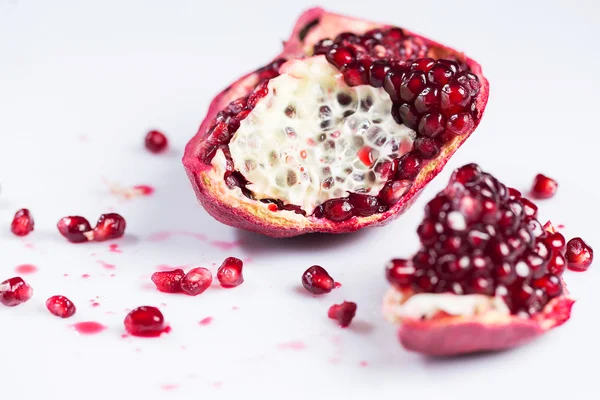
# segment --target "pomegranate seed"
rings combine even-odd
[[[353,211],[354,215],[361,216],[367,216],[372,215],[378,211],[379,207],[379,202],[377,197],[360,194],[350,193],[349,196],[349,201],[353,207]]]
[[[76,307],[66,296],[56,295],[49,298],[46,302],[46,306],[49,311],[54,315],[61,318],[68,318],[74,315],[76,311]]]
[[[396,180],[411,180],[417,177],[419,173],[422,166],[422,162],[421,158],[417,155],[413,153],[409,153],[400,158],[397,169],[396,176]]]
[[[345,221],[353,216],[353,206],[350,202],[343,198],[338,199],[334,199],[326,201],[323,205],[324,216],[328,219],[332,221],[339,222]]]
[[[14,277],[0,283],[0,303],[6,306],[13,307],[25,302],[29,300],[33,295],[33,290],[21,277]]]
[[[109,213],[107,214],[102,214],[99,219],[94,229],[94,233],[93,237],[95,241],[102,241],[119,238],[123,236],[126,228],[126,224],[125,220],[121,215],[114,213]]]
[[[553,197],[556,193],[558,188],[558,183],[554,180],[548,177],[541,174],[538,174],[535,178],[531,190],[531,195],[538,199],[545,199]]]
[[[584,271],[588,269],[591,264],[593,260],[593,249],[579,237],[576,237],[568,241],[566,252],[567,265],[570,270],[577,271]]]
[[[88,242],[93,236],[92,229],[88,221],[84,218],[80,216],[70,216],[62,218],[58,223],[57,227],[62,236],[64,236],[69,242],[75,243]]]
[[[191,270],[182,278],[180,278],[179,285],[182,291],[187,294],[191,296],[195,296],[200,294],[209,288],[212,283],[213,278],[211,272],[205,268],[199,267]]]
[[[227,288],[232,288],[238,286],[244,282],[243,274],[242,273],[243,263],[240,259],[233,257],[227,257],[223,262],[219,268],[217,272],[217,277],[222,287]]]
[[[386,276],[389,282],[395,286],[399,288],[406,288],[410,287],[412,281],[415,273],[415,269],[411,261],[403,259],[392,259],[386,267]]]
[[[412,182],[408,180],[402,180],[400,181],[391,181],[387,182],[380,192],[379,195],[380,201],[384,204],[391,206],[397,203],[410,189],[412,185]]]
[[[34,230],[34,221],[28,209],[22,209],[17,211],[15,215],[11,224],[11,229],[12,233],[18,236],[25,236]]]
[[[562,292],[562,288],[561,283],[559,278],[553,275],[547,275],[534,281],[534,287],[541,289],[544,289],[545,292],[550,298],[558,296]]]
[[[349,48],[343,47],[341,48],[334,48],[329,51],[326,55],[328,61],[339,69],[343,68],[343,67],[355,60],[355,53]]]
[[[167,146],[168,141],[165,135],[159,131],[153,130],[148,132],[145,138],[145,146],[150,152],[155,153],[159,153],[165,150]]]
[[[344,302],[340,304],[335,304],[330,307],[328,311],[328,317],[338,322],[339,326],[344,328],[349,326],[354,317],[356,313],[357,307],[356,303],[352,302]]]
[[[170,293],[174,293],[182,291],[181,285],[181,281],[185,274],[182,269],[176,269],[171,271],[161,271],[153,273],[151,277],[152,282],[155,284],[157,289],[162,292]]]
[[[552,232],[554,233],[549,233],[547,239],[546,237],[546,242],[549,246],[555,250],[561,251],[565,251],[566,241],[564,237],[561,233],[557,232]]]
[[[129,312],[124,321],[125,328],[128,333],[134,336],[145,337],[156,337],[166,331],[166,328],[163,315],[158,308],[150,306],[141,306]]]
[[[314,294],[323,294],[331,292],[334,289],[335,283],[334,279],[331,277],[325,269],[316,265],[309,268],[303,273],[302,278],[302,283],[305,289]]]

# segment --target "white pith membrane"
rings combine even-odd
[[[390,288],[386,294],[383,303],[383,313],[385,318],[389,321],[395,323],[400,323],[404,318],[415,319],[431,319],[436,317],[440,312],[454,316],[496,315],[510,315],[510,311],[504,300],[499,296],[491,296],[475,294],[463,295],[458,295],[450,293],[428,293],[406,294],[395,288]]]
[[[392,102],[384,89],[365,85],[350,87],[345,83],[342,74],[327,62],[323,55],[299,60],[293,60],[283,66],[281,75],[270,80],[268,86],[269,92],[243,121],[231,140],[229,146],[235,166],[249,182],[247,188],[252,191],[257,199],[279,199],[285,204],[298,205],[309,215],[317,206],[330,199],[344,197],[350,192],[376,195],[388,179],[375,169],[378,163],[397,157],[409,151],[416,136],[414,131],[396,122],[391,115]],[[215,157],[213,165],[218,166],[219,158]]]

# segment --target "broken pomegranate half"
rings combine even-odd
[[[509,188],[473,163],[455,170],[446,188],[426,205],[424,218],[417,231],[423,247],[410,259],[395,259],[390,262],[385,273],[392,286],[384,300],[384,314],[388,320],[400,324],[399,337],[404,347],[410,350],[433,355],[450,355],[482,351],[499,350],[519,345],[567,321],[574,301],[569,298],[561,275],[565,268],[565,253],[564,238],[550,227],[545,230],[536,218],[537,209],[533,203]]]
[[[479,124],[488,98],[488,84],[478,64],[461,53],[401,28],[337,15],[315,7],[301,15],[281,54],[264,66],[241,78],[215,97],[197,134],[187,145],[183,162],[199,201],[214,218],[226,224],[276,237],[288,237],[313,232],[343,233],[374,225],[382,225],[403,212]]]

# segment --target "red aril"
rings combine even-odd
[[[222,287],[227,288],[232,288],[238,286],[244,282],[243,274],[242,273],[243,263],[240,259],[233,257],[227,257],[223,262],[219,268],[217,272],[217,277]]]
[[[328,317],[331,319],[336,320],[339,326],[344,328],[349,326],[354,317],[356,313],[357,307],[356,303],[344,301],[343,303],[339,304],[335,304],[330,307],[328,311]]]
[[[15,215],[11,224],[11,232],[18,236],[25,236],[34,230],[34,221],[28,209],[20,209]]]
[[[75,305],[67,297],[60,295],[56,295],[49,298],[46,302],[46,308],[54,315],[61,318],[68,318],[74,315],[76,311]]]
[[[575,237],[568,242],[566,246],[566,256],[568,268],[571,270],[580,272],[588,269],[593,260],[593,249],[579,237]]]
[[[134,336],[147,337],[156,337],[167,331],[163,315],[158,308],[150,306],[141,306],[129,312],[124,321],[125,328],[128,333]]]
[[[150,152],[155,153],[159,153],[164,151],[167,147],[168,141],[165,135],[161,132],[156,130],[151,130],[153,131],[149,131],[145,137],[145,146]]]
[[[181,290],[185,293],[191,296],[195,296],[200,294],[210,287],[213,279],[211,272],[205,268],[200,267],[191,269],[180,281]]]
[[[153,273],[151,277],[152,282],[155,284],[157,289],[162,292],[170,293],[174,293],[181,292],[181,279],[185,276],[185,272],[181,269],[176,269],[169,271],[161,271]]]
[[[326,270],[320,266],[315,265],[309,268],[303,273],[302,278],[302,283],[305,289],[312,293],[318,295],[328,293],[332,291],[335,287],[335,283],[334,279],[330,276]]]
[[[126,228],[126,222],[124,218],[120,215],[116,213],[110,213],[106,214],[102,214],[99,219],[94,230],[93,239],[96,241],[104,241],[119,238],[123,236]]]
[[[57,223],[57,227],[62,236],[64,236],[69,242],[78,243],[86,242],[93,239],[93,231],[87,219],[80,216],[67,216],[69,217],[64,217]]]
[[[532,197],[539,199],[545,199],[553,197],[556,193],[558,188],[558,183],[553,179],[541,174],[537,174],[535,178],[531,189],[531,193]]]
[[[0,303],[9,307],[14,307],[29,300],[33,295],[33,290],[21,277],[13,277],[0,283]]]

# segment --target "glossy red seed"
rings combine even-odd
[[[63,236],[69,241],[73,243],[79,243],[86,242],[92,239],[94,235],[88,220],[80,216],[67,216],[69,217],[64,217],[57,223],[57,227],[62,236]]]
[[[453,82],[443,86],[440,95],[440,109],[443,114],[449,117],[451,116],[465,111],[468,105],[470,98],[468,91],[461,85],[457,82]]]
[[[558,296],[562,292],[562,288],[560,280],[557,276],[551,275],[546,275],[534,281],[533,287],[545,290],[544,291],[550,298]]]
[[[46,303],[46,307],[50,313],[58,317],[63,318],[68,318],[74,315],[76,311],[75,305],[67,297],[60,295],[56,295],[47,299]]]
[[[434,139],[426,137],[420,137],[415,140],[414,145],[414,149],[419,155],[425,159],[432,159],[438,156],[440,152],[440,149]]]
[[[447,121],[446,129],[450,132],[456,135],[460,136],[472,131],[474,128],[474,124],[472,116],[468,113],[459,113],[451,116]]]
[[[158,308],[150,306],[141,306],[131,311],[126,317],[124,321],[125,328],[128,333],[134,336],[147,337],[155,337],[165,332],[166,328],[163,315]]]
[[[410,189],[412,185],[412,182],[408,180],[402,180],[398,181],[388,181],[381,190],[378,196],[381,203],[390,206],[392,206],[398,202]]]
[[[531,194],[534,198],[541,199],[547,199],[552,197],[556,194],[558,187],[558,183],[553,179],[541,174],[537,174],[535,178],[531,190]]]
[[[402,156],[399,160],[396,175],[396,180],[411,180],[417,177],[421,169],[422,165],[422,160],[417,154],[413,153],[409,153]]]
[[[349,201],[353,207],[353,211],[354,215],[361,216],[367,216],[375,214],[379,208],[379,202],[377,197],[367,195],[351,193],[349,195]]]
[[[386,266],[386,277],[389,282],[393,285],[399,288],[409,288],[414,277],[415,269],[413,265],[412,261],[404,259],[392,259]]]
[[[427,114],[421,118],[418,127],[418,132],[422,135],[427,137],[434,138],[438,137],[440,134],[444,132],[446,125],[446,121],[444,116],[440,113],[430,113],[432,114]]]
[[[238,286],[244,282],[243,274],[242,273],[243,263],[240,259],[233,257],[227,257],[223,262],[219,268],[217,272],[217,277],[222,287],[230,288]]]
[[[0,303],[6,306],[13,307],[28,301],[33,295],[33,290],[21,277],[13,277],[0,283]]]
[[[331,277],[325,269],[316,265],[309,268],[303,273],[302,278],[302,284],[306,290],[314,294],[323,294],[331,292],[333,290],[335,283],[334,279]]]
[[[25,236],[34,230],[34,221],[28,209],[21,209],[15,213],[13,220],[11,224],[11,232],[18,236]]]
[[[566,267],[567,263],[565,258],[560,252],[556,251],[552,255],[548,263],[547,268],[548,272],[558,276],[562,275]]]
[[[161,132],[156,130],[152,130],[147,133],[145,137],[145,146],[150,152],[155,153],[159,153],[164,151],[167,147],[168,141],[165,135]]]
[[[116,213],[110,213],[106,214],[102,214],[99,219],[94,230],[93,239],[96,241],[102,241],[120,238],[123,236],[126,228],[126,222],[124,218],[120,215]]]
[[[356,303],[352,302],[344,302],[340,304],[335,304],[330,307],[328,311],[328,317],[338,322],[339,326],[344,328],[349,326],[354,317],[356,313],[357,307]]]
[[[593,249],[579,237],[576,237],[568,241],[566,251],[567,266],[571,270],[580,272],[588,269],[593,261]]]
[[[325,218],[337,222],[341,222],[351,218],[353,215],[353,206],[348,200],[343,198],[327,200],[323,205],[323,210]]]
[[[387,62],[378,60],[371,65],[369,69],[369,84],[374,87],[382,87],[388,70],[389,66]]]
[[[205,268],[200,267],[191,269],[187,274],[181,278],[179,282],[181,290],[185,293],[191,296],[196,296],[202,293],[209,288],[212,283],[213,278],[211,272]]]
[[[554,233],[549,233],[545,240],[546,244],[551,248],[555,250],[562,251],[564,251],[566,247],[566,240],[562,234],[558,232],[552,232]]]
[[[346,83],[350,86],[356,86],[368,83],[368,71],[361,63],[357,61],[353,61],[345,65],[342,69],[342,73],[344,77]]]
[[[402,82],[400,89],[400,98],[406,102],[410,102],[414,101],[417,96],[425,89],[426,83],[426,78],[424,73],[419,71],[414,71],[407,75]]]
[[[355,60],[355,53],[350,48],[346,47],[339,48],[333,48],[326,53],[326,57],[328,61],[339,69],[343,68],[345,66]]]
[[[161,271],[153,273],[151,277],[152,282],[155,284],[157,289],[162,292],[170,293],[174,293],[181,292],[181,279],[185,276],[185,272],[181,269],[176,269],[171,271]]]

